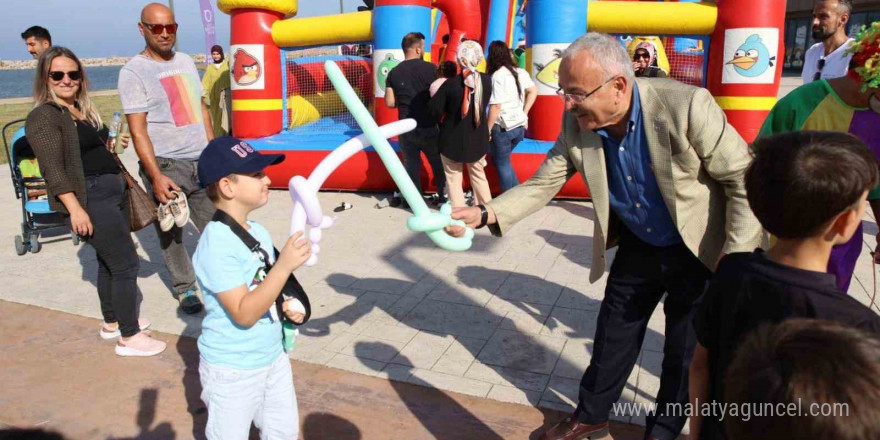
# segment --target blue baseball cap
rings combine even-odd
[[[231,174],[245,174],[258,172],[269,166],[281,163],[286,157],[281,154],[262,154],[242,140],[229,136],[222,136],[210,141],[199,157],[198,168],[198,175],[200,186],[204,188]]]

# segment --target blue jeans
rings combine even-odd
[[[492,136],[490,150],[490,156],[498,174],[500,184],[503,193],[519,184],[518,178],[512,167],[510,158],[513,150],[524,138],[525,132],[525,128],[521,126],[507,131],[502,130],[497,123],[492,130]]]

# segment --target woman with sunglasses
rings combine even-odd
[[[99,333],[103,339],[118,339],[114,352],[121,356],[152,356],[162,352],[167,345],[141,331],[150,325],[148,321],[138,319],[137,294],[137,279],[139,259],[131,236],[125,180],[108,146],[108,131],[87,93],[89,83],[79,59],[67,48],[54,46],[43,52],[38,62],[34,87],[35,108],[29,113],[26,123],[27,137],[36,155],[45,180],[51,208],[69,217],[72,230],[95,249],[98,263],[97,288],[104,321]],[[119,140],[127,147],[126,137]]]
[[[668,76],[665,71],[656,65],[657,51],[655,46],[651,42],[643,41],[637,45],[633,53],[633,66],[636,77],[657,77],[664,78]]]

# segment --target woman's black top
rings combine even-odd
[[[107,150],[105,143],[108,137],[108,130],[105,125],[99,130],[86,121],[75,121],[78,134],[84,173],[85,176],[93,176],[103,174],[119,174],[119,168],[111,153]]]
[[[492,91],[491,75],[481,74],[483,93],[482,103],[480,124],[475,127],[473,113],[475,109],[473,96],[467,115],[461,116],[461,109],[465,87],[463,75],[459,75],[448,80],[439,88],[429,105],[430,113],[436,120],[440,121],[439,150],[442,155],[451,160],[462,163],[472,163],[477,161],[487,153],[489,145],[488,116],[488,105]]]

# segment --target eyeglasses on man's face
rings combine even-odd
[[[607,80],[597,87],[591,91],[587,93],[566,93],[561,87],[556,91],[557,95],[565,101],[567,102],[571,102],[575,104],[579,104],[597,92],[603,87],[617,77],[612,77]]]

